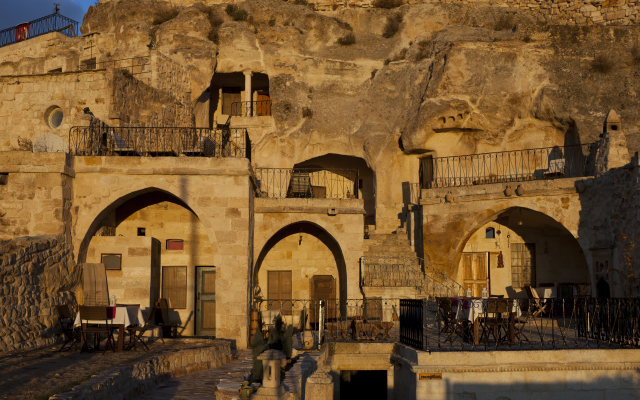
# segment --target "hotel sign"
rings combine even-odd
[[[440,373],[420,373],[419,376],[419,380],[442,380],[442,374]]]

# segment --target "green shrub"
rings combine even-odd
[[[274,326],[271,328],[267,344],[268,348],[282,351],[284,348],[283,327],[284,323],[281,314],[279,314],[273,319]]]
[[[288,359],[290,359],[292,355],[293,347],[293,324],[292,326],[291,324],[287,326],[284,336],[284,346],[283,351],[287,358]]]
[[[608,54],[602,53],[597,55],[596,55],[591,65],[592,69],[597,72],[604,74],[609,73],[613,68],[614,64],[611,58]]]
[[[252,339],[252,352],[253,358],[252,379],[255,381],[259,381],[262,379],[263,375],[262,361],[258,360],[257,358],[260,354],[266,350],[266,347],[262,335],[261,331],[257,329]]]
[[[386,59],[385,59],[383,63],[385,64],[383,65],[387,65],[390,64],[391,60],[388,58]]]
[[[131,72],[127,69],[126,68],[122,68],[121,71],[122,75],[127,78],[133,78],[133,76]]]
[[[213,9],[209,9],[208,17],[211,27],[210,31],[208,35],[208,38],[217,45],[219,45],[219,35],[218,31],[220,26],[225,22]]]
[[[372,5],[377,8],[389,9],[396,8],[402,5],[402,0],[375,0]]]
[[[428,48],[431,42],[429,41],[422,41],[417,44],[418,46],[418,51],[414,57],[414,62],[418,62],[429,57],[430,52]]]
[[[152,22],[153,25],[159,25],[172,19],[176,18],[179,14],[179,10],[176,8],[166,8],[158,11],[155,16]]]
[[[303,107],[302,112],[303,119],[304,118],[312,118],[313,116],[313,112],[310,108],[306,107]]]
[[[531,41],[531,37],[528,35],[526,35],[525,37],[524,35],[523,42],[528,43]]]
[[[494,30],[499,31],[504,30],[508,30],[512,29],[515,25],[514,16],[510,14],[502,14],[496,21],[495,25]]]
[[[339,38],[337,42],[341,45],[346,46],[352,45],[356,43],[356,38],[354,32],[350,32],[344,36]]]
[[[239,7],[234,4],[228,4],[225,9],[225,12],[235,21],[246,21],[248,17],[248,12],[245,10]]]
[[[400,26],[403,20],[403,17],[401,13],[397,12],[388,18],[383,30],[383,37],[388,38],[392,37],[400,30]]]
[[[335,17],[333,17],[333,20],[343,29],[351,31],[354,29],[348,23],[344,22],[339,19]]]
[[[276,22],[276,20],[275,19],[271,19],[268,21],[268,25],[271,27],[275,26]]]

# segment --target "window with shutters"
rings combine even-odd
[[[511,256],[512,284],[513,288],[522,288],[526,286],[536,287],[536,267],[535,244],[527,243],[511,243]]]
[[[166,250],[183,250],[184,248],[184,241],[180,239],[169,239],[167,240],[166,241]]]
[[[268,298],[271,310],[278,310],[282,309],[282,315],[292,315],[292,305],[290,300],[292,299],[292,271],[268,271]]]
[[[231,115],[240,116],[241,114],[242,108],[239,104],[235,106],[235,109],[232,108],[233,103],[238,103],[242,102],[241,95],[242,88],[238,87],[222,87],[222,114],[227,115]]]
[[[163,266],[162,287],[162,296],[170,300],[171,308],[180,309],[186,309],[187,287],[187,266]]]
[[[421,185],[421,188],[426,189],[432,187],[434,179],[434,160],[432,154],[420,159],[420,164],[419,177]]]

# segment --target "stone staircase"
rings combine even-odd
[[[411,244],[404,230],[400,229],[393,233],[378,233],[374,231],[369,234],[369,239],[364,241],[364,268],[362,272],[363,288],[367,297],[396,298],[400,297],[417,298],[432,298],[442,296],[452,296],[461,294],[461,288],[459,284],[420,258]]]

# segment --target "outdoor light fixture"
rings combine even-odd
[[[299,237],[299,245],[301,245],[301,242],[303,237],[302,228],[300,228]]]
[[[520,226],[524,225],[523,224],[522,215],[522,209],[519,209],[519,212],[520,216],[519,220],[517,224]]]

